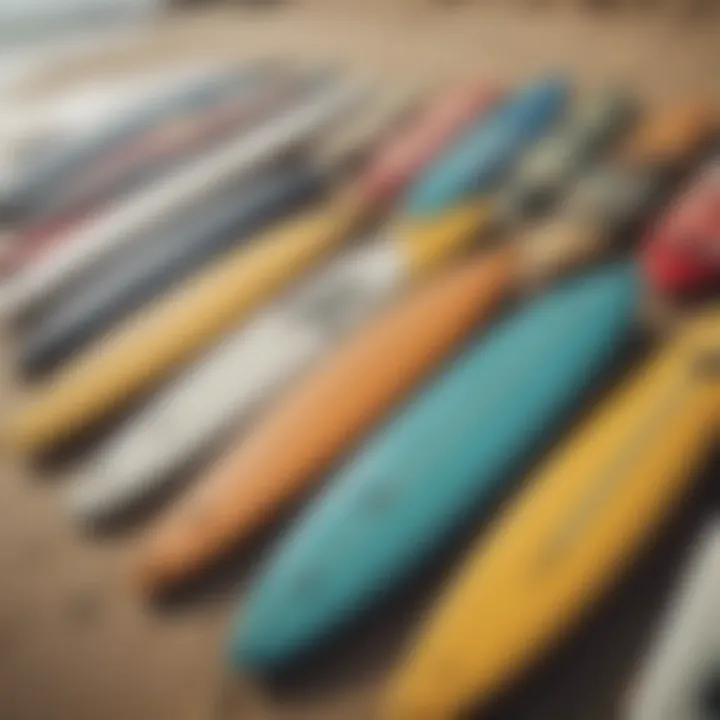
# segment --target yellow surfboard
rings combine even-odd
[[[332,209],[323,208],[287,222],[282,228],[270,230],[267,237],[220,259],[191,283],[164,297],[110,334],[101,342],[32,391],[19,411],[11,416],[3,428],[3,440],[14,449],[33,451],[62,440],[90,425],[140,389],[152,384],[159,375],[183,364],[190,355],[219,336],[347,236],[361,209],[354,210],[352,197],[337,200]]]
[[[695,320],[619,389],[587,423],[528,481],[525,489],[480,541],[443,597],[387,692],[384,717],[394,719],[452,718],[495,695],[569,630],[650,541],[692,482],[694,474],[720,435],[720,307]]]

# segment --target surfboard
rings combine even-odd
[[[716,311],[696,321],[628,379],[525,483],[523,489],[482,537],[440,599],[387,691],[386,717],[396,718],[454,718],[471,705],[488,700],[566,634],[641,552],[691,484],[694,472],[717,439],[720,416],[720,376],[717,371],[720,348],[720,314]]]
[[[472,128],[461,137],[430,173],[420,178],[410,189],[403,203],[402,212],[410,216],[433,216],[478,193],[497,189],[509,167],[508,154],[516,158],[533,142],[545,134],[562,116],[566,110],[569,97],[569,85],[564,79],[551,77],[531,84],[509,99],[503,107],[485,124]]]
[[[232,663],[256,672],[281,666],[370,607],[428,562],[448,538],[491,498],[523,463],[561,430],[563,418],[581,399],[584,390],[616,356],[634,331],[640,293],[640,279],[633,263],[622,263],[571,282],[513,315],[471,346],[353,456],[281,541],[247,597],[232,642]],[[205,519],[199,511],[198,524]]]
[[[710,720],[718,709],[720,674],[720,624],[718,620],[720,604],[720,523],[716,518],[704,528],[682,573],[678,588],[672,597],[664,617],[641,665],[639,674],[632,686],[626,706],[626,720]]]
[[[637,222],[652,210],[654,200],[668,184],[657,177],[674,162],[671,154],[664,155],[662,165],[634,166],[624,152],[616,165],[597,167],[579,182],[580,200],[568,199],[560,216],[533,228],[493,254],[472,259],[465,267],[454,269],[401,302],[341,346],[274,407],[199,481],[200,490],[187,496],[177,510],[160,521],[138,553],[139,584],[151,592],[191,577],[219,555],[240,543],[275,515],[284,504],[322,475],[323,470],[348,447],[357,442],[419,383],[480,323],[487,321],[505,299],[517,292],[537,290],[558,275],[602,255],[623,237],[628,225]],[[685,145],[675,144],[675,164],[681,162],[710,127],[693,119],[687,128]],[[415,233],[411,236],[413,254],[425,265],[443,245]],[[667,115],[662,112],[637,128],[641,137],[668,125]],[[433,229],[427,220],[415,222],[420,228]],[[196,517],[199,513],[207,520],[200,529]],[[672,126],[676,126],[679,109],[672,112]],[[123,468],[123,461],[114,456],[115,468]],[[455,234],[444,230],[439,237],[452,238]]]

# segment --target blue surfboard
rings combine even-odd
[[[621,263],[568,283],[525,308],[484,335],[350,460],[282,542],[252,590],[240,616],[232,642],[232,663],[258,671],[280,667],[315,642],[325,638],[409,576],[434,555],[448,535],[471,516],[518,468],[518,461],[551,440],[590,382],[613,360],[632,335],[637,317],[642,282],[633,263]]]
[[[560,78],[550,78],[533,84],[515,94],[488,119],[481,120],[467,131],[409,190],[403,204],[404,213],[411,216],[427,216],[437,214],[476,194],[491,191],[501,183],[515,160],[534,142],[540,139],[563,114],[567,107],[570,91],[568,84]]]

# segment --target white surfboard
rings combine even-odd
[[[625,716],[627,720],[716,720],[720,711],[720,604],[720,520],[716,519],[705,531],[685,571],[677,593],[672,599],[666,615],[630,695]]]

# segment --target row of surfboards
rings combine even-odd
[[[606,591],[654,536],[717,445],[720,417],[720,175],[717,112],[702,102],[671,102],[665,108],[645,107],[617,88],[582,94],[565,77],[544,77],[512,90],[478,80],[372,105],[367,88],[330,69],[302,71],[266,62],[195,76],[157,87],[147,99],[25,156],[3,187],[0,211],[8,230],[0,308],[17,329],[20,365],[29,382],[17,405],[3,413],[1,435],[7,449],[38,455],[67,445],[113,420],[116,424],[81,456],[67,503],[81,523],[101,523],[173,485],[182,469],[212,450],[218,455],[142,537],[132,575],[138,589],[153,596],[196,578],[314,488],[317,493],[275,546],[246,598],[231,643],[232,664],[259,674],[286,666],[362,617],[419,570],[516,478],[528,474],[478,539],[426,622],[383,700],[388,718],[451,717],[490,698],[551,647]],[[624,376],[575,427],[571,417],[612,373]],[[642,332],[651,338],[632,372],[627,350]],[[648,311],[684,302],[695,296],[691,311]]]

